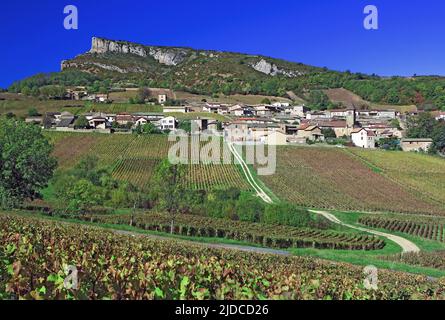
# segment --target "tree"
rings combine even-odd
[[[141,104],[145,103],[145,102],[150,96],[150,91],[149,89],[145,87],[141,87],[138,91],[136,99],[136,103],[140,103]]]
[[[80,179],[82,180],[75,181],[73,185],[67,186],[65,198],[67,201],[67,207],[72,210],[76,210],[83,214],[90,212],[93,207],[102,204],[104,200],[104,194],[100,187],[96,186],[89,181],[85,179]]]
[[[149,122],[143,125],[140,124],[135,128],[134,133],[139,134],[159,134],[161,133],[160,129],[156,127],[153,123]]]
[[[262,201],[258,198],[254,197],[249,194],[242,194],[239,198],[236,205],[236,211],[238,216],[241,221],[255,222],[259,222],[264,210],[264,205]]]
[[[30,108],[28,111],[28,116],[31,117],[35,117],[40,116],[40,114],[36,108]]]
[[[280,203],[266,206],[264,216],[262,222],[269,224],[273,224],[288,225],[298,227],[307,227],[311,222],[311,217],[308,211],[303,209],[300,209],[291,204],[287,203]]]
[[[337,136],[335,132],[332,128],[327,128],[329,129],[322,129],[322,133],[325,137],[327,139],[335,139]]]
[[[410,117],[407,121],[407,138],[429,138],[433,139],[433,143],[432,148],[428,151],[432,153],[438,152],[443,153],[445,152],[445,122],[436,120],[430,113],[424,112],[418,116]]]
[[[171,221],[170,233],[174,234],[174,225],[176,216],[180,211],[181,207],[181,203],[184,197],[185,191],[181,184],[184,173],[182,166],[171,164],[168,160],[164,160],[157,168],[153,178],[152,192],[152,198],[156,199],[158,208],[165,211],[169,214]]]
[[[264,98],[261,102],[261,104],[270,105],[271,103],[270,99],[268,98]]]
[[[312,109],[319,110],[325,110],[331,108],[333,105],[326,94],[320,90],[315,90],[310,92],[308,99],[308,107]]]
[[[433,116],[429,113],[423,112],[419,116],[415,116],[408,118],[407,123],[407,138],[432,138],[432,132],[436,123],[436,121]]]
[[[42,134],[41,129],[37,126],[30,125],[14,119],[0,119],[0,206],[7,208],[15,207],[22,203],[25,199],[33,199],[41,197],[39,192],[46,187],[53,174],[54,169],[56,168],[57,162],[51,155],[53,148]]]
[[[89,123],[85,116],[81,116],[75,121],[74,126],[74,128],[79,129],[85,129],[89,128]]]

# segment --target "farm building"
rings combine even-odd
[[[297,134],[297,138],[306,139],[312,141],[324,141],[324,135],[323,135],[321,130],[318,126],[310,125],[306,123],[299,127],[298,130]]]
[[[401,140],[401,147],[403,151],[408,152],[414,151],[416,152],[427,151],[431,146],[433,144],[433,140],[428,138],[422,139],[410,139],[406,138]]]
[[[285,134],[280,131],[272,131],[274,132],[270,132],[267,136],[265,136],[263,140],[265,144],[270,145],[286,145],[287,143],[287,138]]]

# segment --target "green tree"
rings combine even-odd
[[[84,214],[91,211],[94,206],[102,205],[105,197],[103,191],[100,187],[96,186],[89,181],[85,179],[80,180],[76,181],[65,189],[64,199],[67,201],[67,208],[73,210],[78,211],[82,214]]]
[[[152,181],[153,181],[151,193],[152,193],[152,199],[156,200],[158,209],[164,210],[169,214],[171,221],[171,233],[174,234],[174,226],[176,215],[180,212],[184,198],[185,191],[181,183],[184,176],[183,166],[171,164],[168,160],[164,160],[157,168]]]
[[[39,192],[46,187],[53,174],[53,172],[57,165],[56,161],[51,155],[53,148],[42,134],[41,129],[37,126],[30,125],[14,119],[0,119],[0,206],[10,208],[19,205],[26,199],[34,199],[40,197]]]
[[[273,224],[288,225],[296,227],[308,227],[311,222],[311,216],[307,210],[300,209],[296,207],[292,204],[286,203],[279,203],[266,206],[262,222],[269,224]]]
[[[241,221],[255,222],[259,222],[263,213],[264,209],[264,204],[260,199],[249,194],[242,194],[239,198],[236,205],[236,211],[238,216]]]
[[[31,117],[35,117],[40,116],[40,114],[36,108],[30,108],[28,111],[28,116]]]
[[[89,128],[89,123],[85,116],[79,116],[74,123],[74,128],[79,129],[85,129]]]
[[[408,118],[407,123],[407,134],[406,132],[408,138],[432,138],[432,133],[437,122],[434,118],[430,113],[425,112],[418,115],[420,116],[415,116]]]

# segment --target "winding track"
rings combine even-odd
[[[337,224],[353,229],[369,233],[386,238],[394,242],[399,245],[402,249],[404,253],[413,252],[421,252],[418,246],[412,242],[402,237],[378,231],[373,230],[352,225],[344,223],[332,214],[328,212],[324,211],[320,211],[310,210],[312,212],[323,216],[330,221]]]
[[[402,237],[382,232],[347,224],[341,221],[331,213],[325,211],[321,211],[309,210],[312,212],[321,215],[330,221],[339,225],[345,226],[345,227],[365,232],[386,238],[394,242],[401,247],[404,253],[413,252],[420,252],[420,248],[412,242]],[[266,203],[273,203],[273,201],[270,197],[261,187],[255,180],[246,163],[242,157],[238,152],[234,146],[233,143],[227,142],[230,150],[236,159],[240,164],[244,174],[247,179],[249,183],[256,192],[259,197]]]

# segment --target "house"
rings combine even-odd
[[[177,122],[175,117],[169,116],[160,120],[158,125],[161,130],[175,130],[177,126]]]
[[[266,145],[287,145],[287,139],[286,134],[280,131],[272,131],[262,139]]]
[[[88,92],[86,90],[77,88],[75,89],[71,89],[67,90],[66,97],[68,99],[73,100],[77,100],[75,101],[81,100],[87,96],[88,96]]]
[[[148,123],[149,121],[144,117],[137,117],[133,118],[134,120],[134,127],[142,126]]]
[[[265,117],[271,116],[273,112],[272,111],[270,107],[266,106],[255,106],[254,108],[256,115],[263,116],[267,116]]]
[[[45,129],[49,129],[56,126],[59,120],[60,122],[61,113],[59,112],[47,112],[43,118],[42,122]]]
[[[331,116],[327,113],[319,111],[315,111],[317,112],[312,112],[306,113],[306,119],[310,120],[325,119],[329,119],[330,117]]]
[[[396,119],[397,115],[397,112],[394,110],[379,110],[377,113],[377,117],[381,119]]]
[[[426,138],[422,139],[414,139],[406,138],[401,140],[401,144],[400,144],[403,151],[408,152],[414,151],[417,152],[426,152],[432,145],[434,140]]]
[[[139,113],[132,113],[133,119],[144,117],[147,121],[152,122],[156,122],[160,120],[165,117],[164,114],[160,113],[153,113],[141,112],[137,112]]]
[[[348,110],[346,109],[330,109],[332,110],[327,110],[326,112],[329,116],[331,118],[346,118],[348,114]]]
[[[73,129],[74,127],[75,117],[73,116],[69,117],[67,116],[63,118],[56,124],[56,130],[59,131],[65,131],[68,129]]]
[[[297,138],[299,138],[312,141],[324,141],[324,136],[322,133],[321,129],[317,126],[306,124],[302,124],[298,129],[297,134]]]
[[[163,104],[167,102],[167,95],[165,94],[159,94],[158,97],[158,103],[162,105]]]
[[[190,111],[190,107],[184,106],[164,106],[163,108],[163,112],[166,113],[187,113]]]
[[[305,118],[306,114],[306,113],[310,111],[310,109],[303,105],[299,105],[301,106],[296,106],[285,108],[285,113],[288,114],[295,116],[297,116],[301,118]]]
[[[113,123],[114,122],[116,118],[116,114],[108,114],[100,112],[89,112],[91,113],[87,113],[83,114],[88,121],[93,119],[96,118],[105,118],[109,123]]]
[[[84,98],[84,100],[93,101],[93,102],[102,103],[106,103],[110,102],[108,94],[91,94]]]
[[[42,124],[44,119],[42,116],[35,116],[31,117],[27,117],[25,120],[26,123],[35,124]]]
[[[351,139],[354,145],[361,148],[370,149],[375,149],[375,142],[376,136],[374,132],[370,130],[367,130],[363,128],[357,128],[359,129],[354,129],[351,134]]]
[[[241,105],[236,105],[228,108],[228,113],[235,116],[240,117],[251,116],[255,116],[256,114],[255,110],[254,108]]]
[[[290,103],[286,102],[276,102],[272,104],[273,107],[282,108],[288,108],[290,107]]]
[[[332,129],[335,133],[337,138],[338,137],[349,136],[351,133],[353,129],[347,127],[347,121],[345,120],[316,120],[309,122],[313,125],[317,125],[316,126],[323,130],[326,129]]]
[[[127,113],[121,113],[116,115],[116,123],[120,125],[127,125],[129,123],[133,123],[133,116],[131,114]]]
[[[102,117],[95,117],[97,118],[92,118],[92,119],[88,121],[90,128],[97,129],[106,129],[110,127],[111,127],[111,125],[106,118]]]

